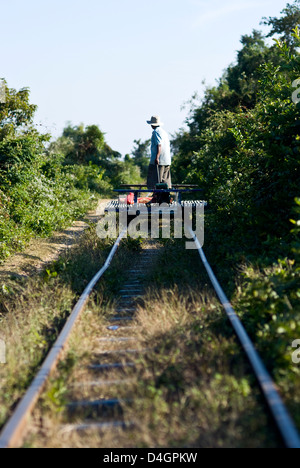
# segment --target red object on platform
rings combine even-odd
[[[138,203],[143,204],[145,204],[151,201],[152,199],[152,197],[140,197],[142,198],[138,198]]]
[[[134,193],[132,192],[131,191],[127,197],[127,205],[133,205],[134,203]]]
[[[130,192],[129,195],[125,198],[120,199],[120,203],[125,203],[128,205],[133,205],[134,203],[134,193],[132,192]],[[141,204],[145,204],[151,201],[152,199],[152,197],[139,197],[137,200],[137,202]]]

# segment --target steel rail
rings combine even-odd
[[[63,351],[65,348],[71,333],[76,322],[84,308],[94,287],[108,268],[121,241],[127,232],[125,228],[119,236],[114,245],[104,265],[93,278],[87,286],[72,311],[70,316],[52,348],[49,353],[36,376],[11,417],[3,429],[0,435],[0,448],[12,448],[18,446],[24,432],[29,417],[39,397],[43,390],[48,378],[55,368]]]
[[[202,261],[217,294],[235,331],[244,350],[251,364],[264,395],[271,412],[287,448],[300,448],[300,438],[294,423],[287,410],[276,388],[275,384],[267,370],[240,320],[237,315],[220,285],[214,273],[207,260],[203,250],[198,240],[194,231],[189,227],[190,232],[193,237]]]

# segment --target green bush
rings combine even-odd
[[[238,54],[237,63],[228,68],[217,87],[207,90],[201,104],[193,102],[188,122],[189,130],[178,134],[172,143],[175,152],[173,172],[177,182],[198,183],[204,190],[204,197],[210,202],[205,221],[205,247],[207,254],[227,292],[231,295],[246,327],[293,410],[299,424],[300,414],[294,407],[299,400],[297,393],[300,382],[300,368],[292,362],[292,342],[300,337],[300,295],[299,188],[300,174],[299,157],[300,104],[292,101],[293,83],[299,76],[300,56],[299,52],[300,40],[299,29],[300,17],[299,0],[293,6],[288,5],[281,19],[269,19],[268,24],[274,26],[273,31],[282,35],[273,46],[266,46],[258,32],[242,38],[243,48]],[[292,232],[290,220],[296,218]],[[293,216],[297,199],[297,217]]]
[[[89,186],[81,186],[74,176],[65,171],[63,165],[64,158],[59,154],[51,154],[45,149],[50,136],[39,134],[34,127],[32,122],[36,106],[29,104],[29,91],[25,89],[18,91],[10,89],[5,84],[6,92],[6,99],[4,103],[0,103],[0,245],[0,261],[19,250],[23,249],[31,237],[49,235],[55,230],[63,227],[86,212],[95,196]]]
[[[29,103],[29,90],[25,88],[18,91],[8,88],[5,81],[5,102],[0,103],[0,261],[14,252],[23,248],[32,236],[49,236],[53,231],[64,227],[73,220],[83,215],[99,197],[112,197],[112,188],[124,183],[141,183],[140,168],[131,160],[122,161],[118,152],[112,150],[105,141],[104,134],[95,124],[85,128],[83,124],[73,127],[69,125],[65,128],[61,137],[49,144],[50,135],[39,134],[33,124],[33,118],[37,107]]]

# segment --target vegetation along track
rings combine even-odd
[[[154,265],[159,255],[161,244],[153,242],[145,243],[141,254],[134,259],[127,260],[130,266],[127,270],[128,279],[119,292],[119,299],[112,309],[113,315],[108,314],[95,333],[94,322],[90,323],[91,338],[84,331],[85,339],[89,342],[90,352],[76,365],[70,361],[70,355],[66,358],[63,352],[80,315],[84,313],[84,308],[94,287],[108,268],[126,232],[125,230],[116,241],[104,265],[87,286],[53,347],[27,392],[3,430],[0,439],[0,448],[20,446],[23,442],[25,431],[29,434],[29,440],[46,433],[48,437],[51,432],[54,445],[59,446],[62,440],[67,438],[69,445],[86,446],[88,439],[91,444],[91,434],[97,433],[103,438],[115,431],[122,434],[129,433],[137,422],[127,417],[135,414],[130,408],[133,404],[135,390],[131,387],[134,376],[143,360],[145,354],[151,355],[154,348],[143,347],[144,343],[139,332],[140,322],[135,319],[142,304],[147,285],[147,274],[150,265]],[[279,396],[273,383],[228,301],[217,282],[198,242],[195,237],[196,244],[205,267],[232,324],[236,331],[252,365],[285,444],[288,448],[300,446],[297,432]],[[40,418],[38,411],[34,413],[33,419],[29,424],[29,418],[45,386],[54,404],[51,410],[62,414],[55,419],[59,427],[46,423],[39,424]],[[60,361],[61,369],[69,368],[68,384],[56,376],[52,382],[48,379]],[[137,393],[138,405],[142,403],[143,398]],[[146,373],[142,376],[146,380],[151,377]],[[151,385],[145,390],[152,392]],[[171,389],[176,384],[170,382]],[[133,439],[129,444],[135,445]],[[63,398],[67,393],[68,399]]]

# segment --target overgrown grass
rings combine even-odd
[[[145,363],[146,368],[151,370],[151,379],[139,385],[140,397],[145,392],[150,396],[149,404],[148,421],[145,426],[145,417],[141,418],[147,436],[144,441],[147,445],[164,446],[223,447],[250,447],[281,446],[270,420],[259,390],[248,364],[242,353],[224,312],[207,283],[208,279],[202,268],[197,251],[185,252],[183,243],[170,241],[165,247],[165,253],[153,276],[153,288],[138,316],[143,325],[143,332],[146,336],[146,344],[154,344],[155,352],[149,355]],[[140,408],[144,404],[140,398]],[[151,427],[151,433],[145,429]]]
[[[0,262],[19,251],[23,250],[31,239],[38,237],[49,237],[53,232],[67,227],[75,220],[79,219],[85,215],[88,210],[95,208],[98,200],[100,196],[89,191],[74,189],[67,191],[62,190],[59,196],[54,193],[40,194],[40,198],[37,200],[27,193],[24,195],[15,190],[14,193],[15,200],[11,199],[9,208],[6,207],[2,217],[0,213]],[[29,200],[25,202],[22,197],[29,197]]]
[[[107,315],[89,307],[82,322],[78,324],[66,357],[55,377],[49,384],[38,409],[35,413],[33,427],[27,445],[35,447],[147,447],[281,447],[282,443],[275,429],[255,380],[223,311],[207,283],[207,278],[200,265],[197,251],[185,251],[182,241],[164,241],[163,252],[155,269],[147,277],[149,289],[139,306],[133,324],[137,327],[129,333],[135,337],[134,348],[148,350],[129,357],[137,366],[137,373],[109,374],[108,379],[130,377],[130,384],[99,388],[92,391],[88,387],[78,390],[71,386],[76,382],[93,380],[84,367],[97,357],[99,363],[107,362],[109,356],[99,355],[99,337],[108,335],[104,319]],[[125,397],[133,401],[129,404],[123,403],[124,420],[135,424],[133,428],[126,431],[91,432],[85,434],[67,433],[59,427],[69,421],[65,406],[65,402],[83,397],[87,399]],[[116,332],[116,336],[125,334],[122,330]],[[113,302],[107,312],[114,310]],[[108,350],[108,343],[103,348]]]
[[[266,254],[246,255],[238,261],[237,257],[232,257],[231,248],[225,237],[223,247],[228,248],[227,257],[221,258],[217,242],[209,242],[207,246],[209,260],[228,296],[231,300],[245,327],[277,385],[295,421],[298,428],[300,428],[299,393],[300,385],[300,364],[292,361],[295,350],[292,345],[300,336],[300,270],[299,266],[300,256],[300,227],[299,214],[300,201],[296,198],[296,207],[292,216],[294,228],[290,235],[290,245],[286,249],[284,256],[278,244],[274,244],[271,249],[268,244]],[[208,218],[208,228],[207,239],[215,240],[212,227]]]
[[[154,346],[154,351],[141,360],[142,365],[138,381],[134,406],[128,408],[128,419],[132,420],[135,414],[144,415],[135,419],[139,435],[139,446],[156,447],[265,447],[280,445],[271,427],[266,409],[261,400],[260,393],[236,342],[215,299],[208,294],[199,295],[197,291],[190,289],[184,297],[176,290],[166,290],[158,295],[153,294],[149,296],[144,308],[140,310],[138,317],[146,334],[146,344]],[[146,370],[148,378],[143,381],[142,377]]]
[[[78,297],[92,277],[104,263],[113,244],[111,240],[100,240],[97,236],[93,225],[82,237],[78,245],[65,253],[41,275],[24,280],[12,279],[3,287],[1,295],[0,336],[6,343],[7,357],[7,363],[0,366],[1,393],[0,398],[0,427],[2,427],[18,401],[23,394],[45,356],[58,335]],[[92,295],[89,307],[103,310],[104,302],[109,303],[114,297],[115,292],[124,278],[120,272],[120,264],[128,258],[128,253],[139,248],[139,243],[129,240],[123,243],[121,248],[113,261],[111,269],[104,277],[99,286],[97,295]],[[105,288],[105,300],[103,294]]]

